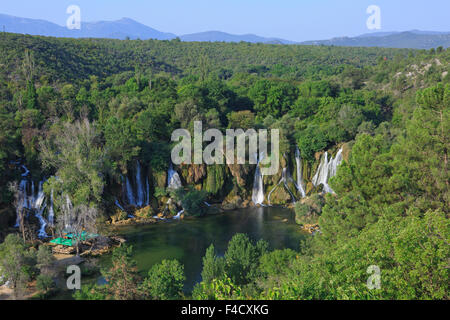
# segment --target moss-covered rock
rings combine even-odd
[[[117,208],[111,216],[111,220],[113,224],[114,224],[120,221],[126,220],[128,218],[128,214],[124,211],[118,208]]]
[[[154,215],[154,211],[152,207],[151,206],[147,206],[138,210],[136,210],[134,215],[139,218],[152,218]]]
[[[275,190],[271,193],[270,198],[270,204],[275,205],[284,205],[290,202],[292,202],[292,198],[288,191],[286,189],[283,183],[279,185],[278,185]],[[268,201],[268,197],[267,195],[267,199]]]
[[[157,172],[153,172],[152,178],[153,176],[153,184],[155,187],[162,188],[166,188],[167,184],[167,173],[164,171],[161,171]]]
[[[324,207],[325,202],[324,198],[322,194],[317,193],[312,195],[313,196],[306,197],[297,202],[295,208],[295,219],[297,223],[302,225],[309,224],[317,224],[322,211],[323,205]]]
[[[181,176],[186,183],[190,185],[194,184],[198,184],[202,179],[206,177],[207,173],[207,166],[204,164],[190,164],[188,165],[183,165],[181,168]]]

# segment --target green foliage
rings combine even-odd
[[[245,111],[232,112],[227,115],[228,119],[228,127],[234,129],[240,129],[238,128],[245,130],[249,129],[254,128],[255,122],[255,117],[254,113],[248,110],[243,110]]]
[[[208,192],[204,190],[197,190],[191,187],[186,190],[182,188],[175,190],[175,198],[182,203],[181,205],[187,214],[193,216],[201,216],[207,213],[207,209],[204,202],[205,202],[208,195]]]
[[[93,284],[94,285],[83,285],[80,290],[76,290],[74,294],[73,293],[73,298],[76,300],[103,300],[107,299],[107,295],[103,293],[103,288],[97,285]]]
[[[159,264],[155,265],[149,270],[147,278],[143,282],[140,288],[145,297],[157,300],[174,300],[182,298],[182,292],[185,278],[184,271],[184,267],[176,260],[164,260]]]
[[[55,284],[51,276],[42,274],[40,274],[37,278],[36,284],[36,288],[44,294],[48,293],[49,291],[55,287]]]
[[[105,278],[108,284],[101,288],[100,294],[106,294],[108,298],[115,300],[132,300],[140,298],[140,293],[138,289],[140,278],[136,265],[136,261],[132,259],[132,247],[127,245],[122,244],[121,246],[115,249],[112,254],[112,267],[108,270],[102,271],[102,274]],[[88,295],[88,292],[84,293]]]
[[[241,287],[234,284],[230,278],[225,278],[221,279],[215,279],[208,283],[202,281],[196,288],[193,294],[193,298],[197,300],[244,300],[248,298],[243,293]]]
[[[224,259],[216,257],[216,255],[214,246],[212,245],[207,249],[204,257],[203,258],[203,267],[201,275],[202,277],[202,281],[206,283],[210,283],[213,279],[217,279],[221,278],[224,274]]]
[[[321,215],[322,209],[325,203],[323,196],[320,194],[314,194],[309,197],[303,199],[295,204],[295,219],[297,223],[302,224],[313,224],[317,223],[320,215]]]
[[[205,191],[213,195],[217,195],[221,192],[223,187],[225,183],[226,174],[225,169],[227,168],[223,165],[211,165],[207,166],[207,176],[206,180]]]
[[[65,122],[62,127],[54,127],[53,135],[40,142],[41,152],[41,158],[44,166],[55,170],[60,182],[55,187],[56,190],[69,195],[74,205],[85,204],[96,205],[101,202],[105,182],[103,173],[108,170],[103,147],[100,143],[99,136],[96,126],[86,119],[81,122],[78,121],[73,124]]]
[[[136,136],[131,132],[131,121],[114,117],[110,117],[107,121],[104,130],[104,134],[106,142],[105,147],[108,154],[114,162],[118,164],[122,172],[126,171],[127,166],[131,160],[139,154],[140,148],[137,144]]]
[[[51,249],[48,246],[40,245],[36,255],[37,262],[37,266],[40,270],[41,274],[44,273],[48,273],[50,267],[55,260],[55,258],[52,253]]]
[[[326,136],[324,132],[318,126],[314,125],[309,125],[307,128],[298,134],[297,143],[303,157],[305,159],[309,161],[313,161],[315,153],[324,149],[328,145],[328,141]]]
[[[0,244],[0,269],[4,282],[9,281],[11,286],[13,289],[15,298],[21,298],[22,295],[28,281],[34,276],[35,272],[34,268],[36,256],[35,252],[28,248],[20,237],[16,234],[9,234],[5,239],[3,243]]]
[[[167,171],[170,152],[170,133],[177,128],[193,129],[193,121],[202,121],[204,128],[275,128],[280,129],[280,153],[288,153],[296,143],[310,168],[317,153],[343,142],[349,142],[353,149],[329,184],[337,194],[296,205],[297,220],[319,219],[321,234],[308,241],[297,254],[285,250],[268,253],[263,244],[253,244],[242,234],[233,238],[223,258],[217,257],[213,248],[209,248],[204,259],[203,280],[196,288],[193,297],[219,299],[261,298],[276,299],[448,299],[448,204],[450,200],[448,168],[450,95],[448,69],[450,50],[417,51],[377,48],[349,48],[318,46],[291,46],[238,43],[203,43],[172,41],[123,41],[103,39],[61,39],[5,33],[0,42],[0,173],[0,213],[9,212],[12,200],[6,184],[21,178],[13,163],[20,159],[30,168],[33,177],[54,176],[43,186],[47,195],[53,189],[58,196],[68,194],[77,208],[105,208],[116,191],[118,176],[127,172],[136,159],[155,177]],[[105,287],[87,286],[73,296],[80,299],[141,299],[139,277],[129,249],[123,248],[113,255],[113,268],[106,273],[111,280]],[[8,237],[0,246],[0,263],[3,274],[12,279],[18,296],[26,281],[36,276],[35,256],[19,238]],[[229,177],[225,166],[209,166],[205,176],[195,183],[204,190],[179,189],[176,196],[189,216],[206,214],[205,201],[209,193],[220,201]],[[176,263],[165,263],[153,271],[169,273],[170,290],[158,278],[147,282],[148,287],[158,291],[152,298],[179,298],[182,275]],[[49,282],[45,275],[51,260],[47,250],[41,246],[37,254],[41,288],[48,289]],[[379,265],[382,271],[381,290],[369,290],[365,286],[369,264]],[[168,196],[166,190],[155,188],[156,198]],[[58,215],[61,206],[55,198],[55,210]]]
[[[254,246],[251,242],[246,234],[236,234],[230,241],[224,257],[226,266],[225,269],[227,274],[235,284],[240,285],[249,283],[256,275],[257,273],[259,259],[267,250],[268,246],[267,242],[260,240]]]

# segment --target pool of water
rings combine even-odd
[[[208,247],[213,243],[218,255],[223,255],[226,250],[229,240],[237,233],[245,233],[254,241],[262,239],[268,241],[270,249],[282,249],[289,248],[295,250],[299,249],[300,240],[306,236],[295,222],[293,210],[279,207],[261,207],[244,209],[198,218],[164,221],[154,225],[124,226],[119,228],[119,234],[127,239],[127,243],[133,246],[133,253],[141,275],[146,276],[153,265],[159,263],[164,259],[177,259],[184,267],[186,277],[185,292],[189,293],[197,282],[201,281],[202,259]],[[98,261],[102,268],[108,268],[111,262],[111,255],[104,255]],[[100,284],[104,283],[104,279],[98,278],[84,279],[86,283],[96,282]],[[65,296],[62,292],[56,299],[66,299],[72,297],[68,292]]]
[[[295,224],[293,211],[285,208],[267,207],[243,209],[207,217],[163,222],[154,225],[138,226],[128,226],[120,228],[120,233],[127,239],[127,243],[133,245],[134,257],[137,262],[139,270],[145,275],[153,265],[160,262],[164,259],[176,259],[184,265],[186,278],[185,290],[190,291],[197,282],[201,281],[202,259],[208,247],[213,243],[219,255],[223,255],[230,239],[237,233],[245,233],[254,241],[261,239],[268,241],[271,249],[281,249],[288,248],[297,250],[301,239],[305,236],[300,230],[299,226]],[[109,264],[109,257],[103,257],[102,265]]]

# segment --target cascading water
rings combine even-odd
[[[137,161],[136,172],[136,179],[137,195],[136,204],[138,207],[142,207],[144,203],[144,191],[142,182],[141,177],[141,168],[140,163],[141,162]]]
[[[25,208],[29,208],[28,203],[27,188],[27,184],[28,184],[27,180],[23,179],[20,183],[19,188],[19,197],[17,200],[16,215],[17,215],[15,227],[19,227],[21,218],[20,219],[21,211]]]
[[[72,212],[73,208],[72,202],[71,201],[68,195],[66,195],[65,212],[69,213]],[[71,230],[71,221],[68,220],[68,217],[65,213],[63,217],[64,219],[64,221],[63,221],[65,229],[68,231]]]
[[[173,219],[180,219],[181,218],[181,214],[183,214],[185,210],[183,208],[182,210],[178,212],[176,216],[173,217]]]
[[[126,191],[128,203],[131,205],[136,205],[136,203],[133,192],[132,186],[128,177],[127,175],[126,180]]]
[[[297,145],[295,152],[296,170],[297,178],[296,187],[297,189],[300,193],[303,198],[304,196],[305,198],[306,194],[303,181],[302,172],[302,164],[300,155],[300,151]]]
[[[317,171],[312,180],[313,185],[317,187],[321,184],[323,184],[323,190],[328,193],[335,193],[328,184],[329,178],[336,176],[337,168],[341,163],[343,159],[342,154],[342,147],[337,153],[335,158],[331,158],[328,162],[328,154],[327,152],[322,156],[321,161],[317,170]]]
[[[43,218],[43,214],[45,209],[47,205],[45,202],[45,195],[43,189],[43,185],[44,181],[40,181],[37,194],[35,192],[34,181],[32,181],[30,190],[30,194],[28,194],[29,189],[28,187],[29,183],[27,179],[23,179],[20,183],[19,188],[19,193],[17,206],[16,211],[17,216],[16,221],[15,227],[19,227],[20,221],[21,211],[25,208],[34,211],[35,215],[38,219],[40,223],[40,228],[38,233],[38,237],[43,238],[48,236],[45,231],[47,221]],[[24,165],[21,167],[25,169],[27,176],[29,172]]]
[[[29,171],[25,165],[20,166],[23,168],[25,172],[22,174],[22,177],[24,177],[28,176],[29,172]]]
[[[117,199],[115,201],[115,205],[120,209],[125,212],[127,211],[122,207]]]
[[[264,201],[264,192],[263,177],[259,166],[261,161],[263,160],[264,156],[263,154],[260,155],[258,160],[258,156],[256,153],[255,157],[257,161],[256,169],[255,172],[253,189],[252,194],[252,200],[255,205],[262,205]]]
[[[282,171],[282,176],[280,180],[276,186],[271,190],[268,196],[268,202],[270,206],[271,204],[271,203],[270,199],[271,195],[280,184],[283,183],[284,186],[291,196],[293,203],[297,202],[294,196],[290,190],[287,183],[287,178],[289,174],[288,173],[287,168],[283,168]]]
[[[150,204],[150,195],[149,180],[148,176],[147,175],[146,182],[146,206],[149,206]]]
[[[143,178],[141,172],[141,165],[138,160],[136,163],[136,172],[134,178],[134,180],[129,178],[129,175],[125,176],[125,179],[122,175],[121,180],[122,180],[123,196],[123,202],[135,207],[139,207],[148,206],[150,202],[150,189],[148,177],[147,175],[144,189]]]
[[[168,188],[171,189],[177,189],[181,187],[182,187],[181,179],[180,178],[178,174],[173,168],[173,166],[171,162],[169,167],[168,174]]]
[[[41,181],[39,184],[37,197],[36,195],[35,199],[34,197],[33,208],[35,212],[35,216],[39,219],[41,227],[40,228],[38,233],[38,237],[43,238],[48,236],[45,230],[47,223],[45,219],[44,219],[42,215],[46,207],[46,203],[44,202],[45,198],[45,195],[43,189],[43,185],[44,181]]]
[[[50,198],[50,205],[48,213],[48,218],[49,224],[50,226],[54,226],[54,215],[53,202],[54,202],[53,198],[53,194],[54,192],[52,188]]]

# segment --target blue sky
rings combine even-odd
[[[68,16],[65,9],[72,4],[80,6],[83,21],[116,20],[126,16],[161,31],[174,33],[178,35],[211,30],[217,30],[237,34],[252,33],[269,37],[277,37],[297,41],[323,39],[340,36],[353,36],[370,32],[365,25],[369,16],[366,12],[368,5],[378,5],[381,10],[381,31],[402,31],[416,29],[431,31],[450,31],[450,0],[292,0],[136,0],[1,0],[0,13],[22,17],[44,19],[64,26]]]

